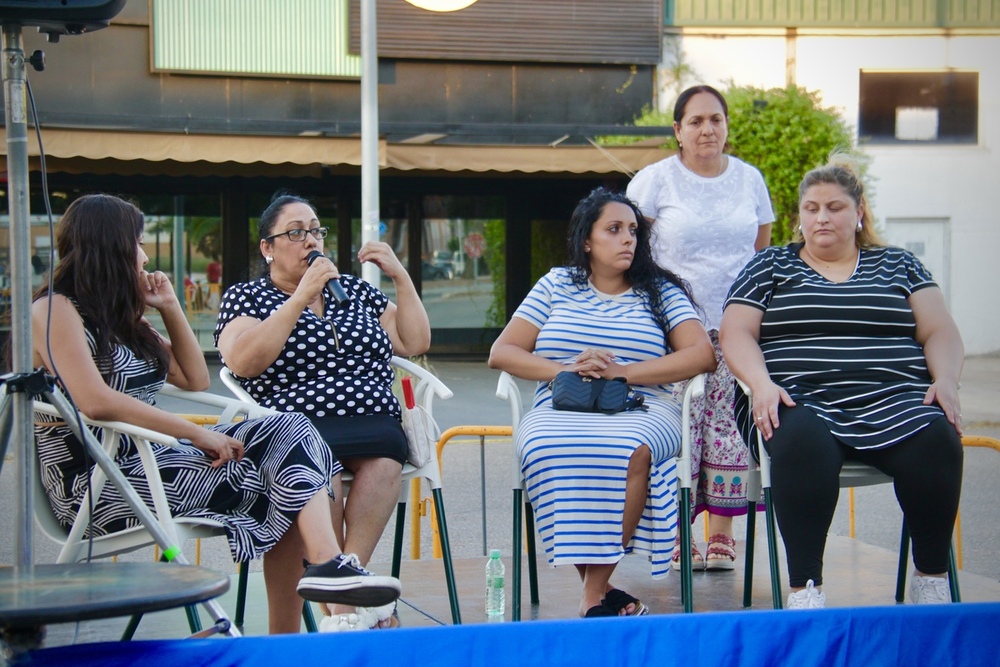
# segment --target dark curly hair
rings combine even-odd
[[[75,300],[82,318],[94,334],[98,369],[105,375],[110,371],[114,344],[123,345],[141,358],[155,362],[161,372],[166,372],[169,364],[169,355],[160,337],[144,319],[145,301],[139,286],[138,247],[144,228],[144,215],[135,205],[116,196],[105,194],[84,195],[71,203],[59,222],[56,232],[59,261],[53,271],[53,292]],[[48,294],[48,285],[44,284],[34,295],[34,301]]]
[[[570,219],[567,243],[568,265],[572,279],[578,286],[585,287],[591,274],[590,257],[584,250],[585,243],[608,203],[620,203],[630,208],[636,217],[637,225],[636,242],[632,264],[625,272],[625,279],[638,294],[646,296],[655,319],[666,335],[670,327],[660,301],[663,281],[678,286],[694,306],[694,302],[688,284],[672,272],[657,265],[652,256],[651,239],[652,224],[625,194],[599,186],[578,203]]]

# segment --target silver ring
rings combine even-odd
[[[756,419],[758,420],[756,421],[763,421],[763,417],[758,416]]]

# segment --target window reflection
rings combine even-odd
[[[504,229],[503,199],[498,197],[452,196],[425,196],[422,200],[422,245],[421,252],[422,298],[433,328],[483,328],[489,324],[491,309],[502,308],[503,301],[502,270]]]

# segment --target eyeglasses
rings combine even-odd
[[[325,239],[328,234],[329,229],[325,227],[318,227],[309,229],[296,228],[288,230],[284,232],[266,237],[264,241],[271,241],[276,238],[283,236],[287,236],[291,242],[304,242],[307,234],[311,234],[315,238],[320,240]]]

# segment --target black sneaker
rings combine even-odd
[[[327,562],[320,564],[313,564],[303,561],[306,569],[297,586],[298,594],[306,600],[355,606],[374,607],[389,604],[398,598],[401,592],[401,584],[397,578],[372,574],[362,567],[356,555],[352,554],[342,554]]]

